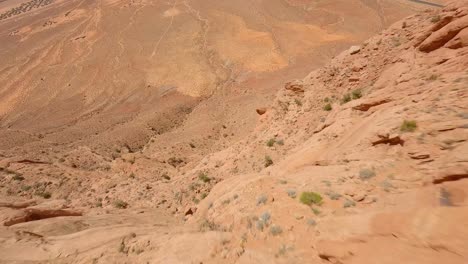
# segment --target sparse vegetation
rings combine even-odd
[[[318,208],[312,207],[312,210],[315,215],[320,215],[321,212]]]
[[[257,206],[261,205],[262,204],[266,204],[267,200],[267,196],[266,195],[262,195],[258,197],[257,200]]]
[[[265,157],[264,165],[265,167],[269,167],[269,166],[273,165],[273,161],[271,157],[267,155]]]
[[[199,230],[203,232],[219,230],[220,228],[221,227],[212,221],[205,219],[200,223],[199,228]]]
[[[328,197],[332,200],[339,200],[342,196],[341,194],[331,191],[326,193]]]
[[[326,111],[331,111],[332,109],[332,107],[330,103],[328,103],[322,108]]]
[[[329,103],[330,102],[330,98],[326,97],[323,101],[326,103]]]
[[[435,23],[439,22],[441,18],[439,15],[434,15],[436,16],[431,17],[430,22]]]
[[[267,227],[271,218],[271,214],[268,212],[264,212],[257,220],[256,224],[256,228],[261,231],[263,231],[264,227]]]
[[[288,196],[292,198],[296,198],[296,191],[294,190],[287,190],[287,192]]]
[[[22,175],[16,174],[12,177],[13,180],[18,181],[23,181],[25,179]]]
[[[303,105],[301,101],[299,99],[295,99],[295,101],[296,105],[301,106]]]
[[[322,181],[327,187],[331,187],[331,182],[328,180],[322,180]]]
[[[268,224],[270,219],[271,219],[271,214],[268,212],[264,212],[260,217],[260,221],[261,219],[264,223]]]
[[[28,185],[23,185],[22,187],[21,185],[21,190],[24,191],[29,191],[32,187]]]
[[[401,42],[399,38],[397,37],[392,37],[391,40],[392,45],[395,47],[397,47],[401,45]]]
[[[367,180],[371,178],[375,177],[376,173],[371,169],[366,168],[361,170],[360,171],[359,176],[361,180]]]
[[[52,196],[50,192],[44,191],[38,191],[40,192],[36,192],[35,195],[39,196],[45,199],[48,199],[52,197],[50,196]]]
[[[263,221],[259,220],[256,222],[256,228],[261,231],[263,231],[264,227],[264,225]]]
[[[438,79],[438,76],[434,74],[433,74],[426,79],[429,81],[434,81]]]
[[[202,172],[200,172],[198,177],[200,181],[204,182],[205,183],[209,183],[211,180],[210,176],[209,178],[208,175],[206,173]]]
[[[351,96],[350,94],[346,94],[342,97],[341,102],[343,104],[347,103],[351,101]]]
[[[274,138],[272,138],[268,140],[266,144],[268,147],[273,147],[276,141]]]
[[[162,178],[166,180],[170,180],[171,179],[169,175],[166,173],[165,172],[162,176]]]
[[[119,200],[114,201],[114,203],[113,204],[115,208],[122,209],[126,209],[128,207],[128,203],[124,201],[119,199]]]
[[[316,221],[313,219],[308,219],[307,222],[307,224],[311,226],[315,226],[316,225]]]
[[[272,234],[274,236],[280,235],[283,231],[281,227],[277,225],[272,225],[270,228],[270,234]]]
[[[321,195],[317,193],[313,192],[302,192],[300,196],[300,200],[303,204],[310,205],[308,206],[315,204],[315,205],[319,205],[321,204],[323,199]]]
[[[404,120],[400,128],[401,131],[404,132],[414,132],[416,130],[417,126],[417,125],[416,121],[412,120]]]
[[[357,204],[355,202],[350,200],[346,200],[343,205],[344,208],[353,207]]]
[[[358,89],[353,91],[352,92],[352,97],[353,101],[354,99],[358,99],[362,97],[362,93],[360,89]]]
[[[277,144],[281,146],[285,145],[284,144],[284,140],[282,139],[280,139],[276,141]]]
[[[388,192],[392,189],[394,188],[394,187],[390,181],[388,180],[384,180],[381,184],[381,185],[384,190],[384,191]]]

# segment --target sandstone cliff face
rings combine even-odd
[[[420,13],[396,23],[378,35],[340,54],[324,67],[311,73],[303,79],[287,83],[270,104],[250,109],[258,112],[258,121],[254,132],[223,150],[206,155],[200,162],[179,170],[185,174],[169,186],[159,185],[151,187],[164,194],[171,192],[163,188],[173,188],[181,191],[174,195],[166,195],[158,210],[134,208],[111,211],[107,214],[95,209],[85,211],[84,216],[60,218],[46,217],[83,213],[69,208],[58,201],[38,205],[34,202],[2,204],[2,223],[16,223],[0,230],[0,261],[31,261],[64,263],[396,263],[468,263],[468,197],[468,45],[466,39],[468,1],[456,1],[439,10]],[[145,155],[152,155],[150,147],[141,153],[129,153],[127,157],[134,160],[136,166],[146,167]],[[133,182],[131,187],[149,190],[146,182]],[[168,162],[175,168],[184,167],[183,161],[173,159]],[[167,211],[177,214],[178,218],[171,217]],[[128,206],[122,201],[119,206],[123,208]],[[28,212],[41,220],[32,219]],[[129,186],[119,186],[121,191]]]

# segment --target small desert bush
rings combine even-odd
[[[209,231],[213,231],[221,229],[219,228],[221,227],[212,221],[205,219],[200,223],[199,229],[203,232]]]
[[[16,174],[12,177],[13,180],[18,181],[23,181],[25,179],[22,175]]]
[[[267,200],[267,196],[266,195],[262,195],[258,197],[257,200],[257,206],[261,205],[262,204],[266,204]]]
[[[417,126],[417,125],[416,121],[412,120],[404,120],[400,128],[401,131],[404,132],[414,132],[416,130]]]
[[[319,205],[320,205],[323,199],[320,194],[313,192],[302,192],[300,196],[300,200],[303,204],[310,205],[314,204]]]
[[[433,23],[436,23],[440,21],[441,17],[438,15],[434,15],[436,16],[431,17],[430,21]]]
[[[352,99],[358,99],[362,97],[362,93],[360,89],[356,89],[358,90],[354,90],[352,93]]]
[[[288,196],[292,198],[296,198],[296,191],[294,190],[287,190],[287,192]]]
[[[265,156],[264,166],[267,167],[271,166],[272,164],[273,166],[273,161],[271,157],[267,155],[268,156]]]
[[[273,147],[276,141],[274,138],[272,138],[268,140],[266,144],[268,147]]]
[[[312,207],[312,212],[316,215],[320,215],[321,212],[318,208]]]
[[[119,200],[114,201],[114,203],[113,203],[115,208],[122,209],[126,209],[128,207],[128,203],[124,201],[119,199]]]
[[[345,94],[342,98],[341,103],[344,104],[351,101],[351,95],[349,94]]]
[[[272,234],[274,236],[280,235],[283,231],[281,227],[277,225],[274,225],[270,227],[270,234]]]
[[[355,202],[350,200],[346,200],[343,205],[344,208],[353,207],[357,204]]]
[[[375,177],[376,173],[371,169],[366,169],[368,168],[360,170],[359,176],[361,180],[367,180],[371,178]]]
[[[342,196],[341,194],[331,191],[326,193],[328,197],[332,200],[339,200]]]
[[[40,192],[37,192],[35,193],[36,195],[41,197],[45,199],[48,199],[52,197],[50,196],[52,196],[50,192],[44,191]]]
[[[322,108],[326,111],[331,111],[332,109],[332,107],[330,103],[328,103]]]
[[[205,183],[207,183],[211,181],[211,178],[206,175],[208,174],[201,172],[200,172],[198,177],[200,181],[201,181]]]

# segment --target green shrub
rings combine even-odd
[[[273,147],[275,143],[276,142],[274,138],[270,139],[269,139],[266,144],[268,147]]]
[[[404,120],[400,128],[401,131],[404,132],[414,132],[416,130],[417,126],[417,125],[416,121],[412,120]]]
[[[281,146],[285,145],[284,144],[284,140],[282,139],[278,140],[277,139],[276,143]]]
[[[303,204],[310,205],[314,204],[319,205],[322,203],[322,199],[323,199],[320,194],[313,192],[302,192],[300,196],[300,200]]]
[[[303,105],[301,101],[299,99],[295,99],[295,101],[296,105],[301,106]]]
[[[169,175],[165,173],[162,175],[162,178],[166,180],[170,180],[171,179]]]
[[[362,97],[362,93],[360,89],[356,89],[358,90],[354,90],[352,93],[352,99],[358,99]]]
[[[206,175],[208,174],[201,172],[199,174],[199,180],[205,183],[207,183],[211,181],[211,178]]]
[[[271,157],[267,155],[266,157],[265,155],[265,161],[264,165],[265,167],[269,167],[269,166],[273,165],[273,161]]]
[[[342,98],[341,103],[344,104],[351,101],[351,95],[349,94],[345,94]]]
[[[332,107],[330,103],[327,103],[323,108],[323,110],[327,111],[331,111],[332,109]]]

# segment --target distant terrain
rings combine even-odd
[[[0,263],[396,263],[466,263],[468,256],[464,241],[468,241],[467,208],[468,160],[468,71],[468,4],[465,0],[428,2],[376,0],[329,0],[173,1],[10,0],[0,1]]]

